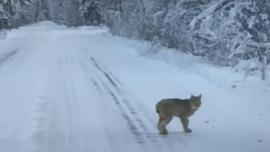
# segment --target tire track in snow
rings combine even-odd
[[[49,95],[47,91],[48,87],[48,83],[50,80],[52,75],[51,74],[51,69],[46,72],[39,75],[40,78],[38,82],[39,84],[36,91],[37,92],[34,98],[34,110],[33,108],[35,115],[35,132],[32,136],[33,148],[33,152],[44,152],[48,151],[49,143],[49,139],[48,132],[50,121],[51,121],[49,116],[51,112],[52,108],[51,103],[49,99]]]
[[[101,65],[97,63],[97,61],[93,58],[91,56],[90,60],[91,58],[92,63],[94,66],[95,67],[102,73],[113,87],[119,91],[120,91],[120,89],[117,84],[109,74],[109,73],[104,70],[101,66]]]
[[[111,72],[106,68],[108,67],[103,66],[100,64],[98,64],[96,60],[92,57],[90,57],[90,58],[92,62],[98,70],[102,72],[106,77],[114,86],[118,86],[118,84],[122,86],[124,86],[122,82]]]
[[[141,144],[144,144],[145,142],[143,137],[139,131],[138,127],[136,126],[134,122],[128,114],[129,113],[126,113],[123,106],[121,106],[120,102],[121,102],[118,97],[117,97],[115,93],[111,92],[113,91],[109,89],[109,87],[104,84],[104,86],[107,90],[110,95],[113,99],[114,103],[116,104],[120,111],[121,116],[122,116],[127,123],[128,127],[132,134],[136,137],[136,141]]]
[[[96,61],[92,56],[91,58],[91,62],[94,67],[96,67],[96,69],[102,73],[109,83],[102,82],[103,86],[110,95],[119,109],[123,117],[127,122],[131,132],[136,136],[138,142],[140,143],[144,143],[148,141],[152,142],[150,143],[158,144],[157,139],[157,135],[153,135],[153,133],[151,133],[152,127],[150,129],[147,123],[149,124],[152,123],[147,118],[147,122],[140,117],[137,109],[132,105],[130,100],[126,97],[120,86],[123,86],[122,82],[121,85],[119,79],[115,80],[115,76],[111,76],[112,73],[108,71],[108,69],[103,66]],[[110,89],[110,85],[112,89]],[[140,132],[140,131],[140,130],[144,132]],[[145,117],[144,114],[143,117]]]
[[[89,84],[89,82],[100,92],[98,93],[104,94],[104,89],[103,91],[102,84],[100,82],[102,81],[100,80],[99,79],[94,77],[91,75],[90,75],[86,78],[89,78],[90,76],[90,81],[88,81]],[[87,60],[87,64],[82,64],[84,63],[80,62],[80,66],[86,71],[90,71],[93,69],[91,69],[87,66],[85,66],[89,63],[88,62]],[[81,57],[81,61],[83,61],[86,59],[82,58]]]
[[[96,80],[92,78],[91,81],[92,83],[95,87],[101,94],[102,90],[100,86]]]
[[[117,97],[113,95],[115,94],[112,92],[111,91],[107,85],[102,79],[102,77],[100,77],[98,72],[95,66],[90,65],[87,57],[86,59],[84,54],[83,56],[81,59],[80,65],[81,67],[86,73],[84,75],[86,80],[87,79],[91,81],[87,81],[88,85],[95,88],[101,95],[108,96],[109,94],[109,98],[114,99],[112,104],[115,105],[120,104]],[[111,150],[111,151],[116,152],[120,150],[117,144],[112,144],[116,141],[113,139],[116,137],[111,134],[112,133],[105,132],[106,136],[106,140],[107,138],[110,144]],[[138,143],[142,140],[139,137],[135,139]],[[124,113],[119,113],[120,118],[121,117],[123,117]],[[130,127],[128,127],[128,129],[132,128],[132,123],[129,123]],[[137,132],[133,132],[134,136],[136,137]],[[124,118],[124,123],[126,123],[126,121]],[[119,111],[119,107],[117,107],[118,109]],[[94,75],[92,74],[95,73]],[[111,92],[112,94],[109,93]],[[117,98],[114,98],[115,97]]]
[[[44,152],[48,151],[48,146],[49,142],[48,133],[49,121],[50,121],[48,116],[50,107],[49,103],[46,100],[46,95],[41,95],[35,98],[36,105],[36,109],[37,115],[36,119],[37,123],[36,128],[37,126],[37,130],[35,133],[32,137],[32,138],[34,145],[34,152]]]
[[[16,49],[14,50],[13,50],[5,54],[2,54],[0,57],[0,65],[1,65],[8,60],[17,54],[18,50]]]

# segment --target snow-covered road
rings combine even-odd
[[[194,72],[188,67],[180,69],[175,66],[160,61],[147,58],[139,57],[136,46],[136,41],[128,40],[110,35],[106,28],[96,27],[67,28],[48,22],[45,22],[10,31],[6,40],[0,40],[0,152],[118,152],[161,151],[174,152],[178,151],[193,152],[203,151],[228,152],[266,152],[270,150],[270,119],[269,86],[265,86],[254,80],[248,83],[238,84],[237,88],[226,87],[209,80],[204,74]],[[161,98],[172,97],[187,98],[192,94],[202,94],[202,108],[192,117],[190,126],[193,130],[192,134],[183,133],[179,120],[175,119],[169,125],[169,134],[165,136],[159,135],[156,127],[157,117],[154,107],[156,102]],[[203,70],[211,69],[208,74],[214,69],[210,67]]]

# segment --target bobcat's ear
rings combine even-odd
[[[201,93],[198,97],[201,99],[202,96]]]
[[[193,94],[191,94],[190,98],[192,98],[190,99],[194,98]]]

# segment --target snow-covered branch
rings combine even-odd
[[[236,1],[234,0],[223,0],[221,1],[216,3],[212,5],[205,10],[199,15],[194,18],[193,19],[190,23],[191,30],[192,29],[194,30],[196,26],[196,24],[203,20],[208,18],[212,16],[213,12],[214,14],[215,12],[229,3],[233,1]]]
[[[270,49],[270,42],[266,43],[259,43],[249,40],[246,42],[246,45],[252,47],[263,48]]]

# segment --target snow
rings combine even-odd
[[[150,58],[141,56],[138,46],[141,42],[113,36],[108,31],[105,27],[89,27],[69,28],[49,22],[42,22],[10,31],[5,39],[0,41],[0,151],[17,152],[25,151],[30,152],[83,152],[94,151],[99,152],[149,151],[174,152],[178,151],[195,152],[199,151],[240,152],[268,152],[270,148],[270,116],[270,90],[269,81],[260,81],[258,76],[251,76],[244,79],[243,73],[234,71],[230,69],[217,67],[207,63],[202,59],[179,53],[175,50],[162,49]],[[183,132],[178,119],[174,119],[168,126],[169,135],[160,135],[156,127],[157,115],[154,108],[157,101],[161,99],[170,97],[189,98],[190,94],[202,94],[202,107],[190,119],[190,128],[194,131],[189,134]]]

